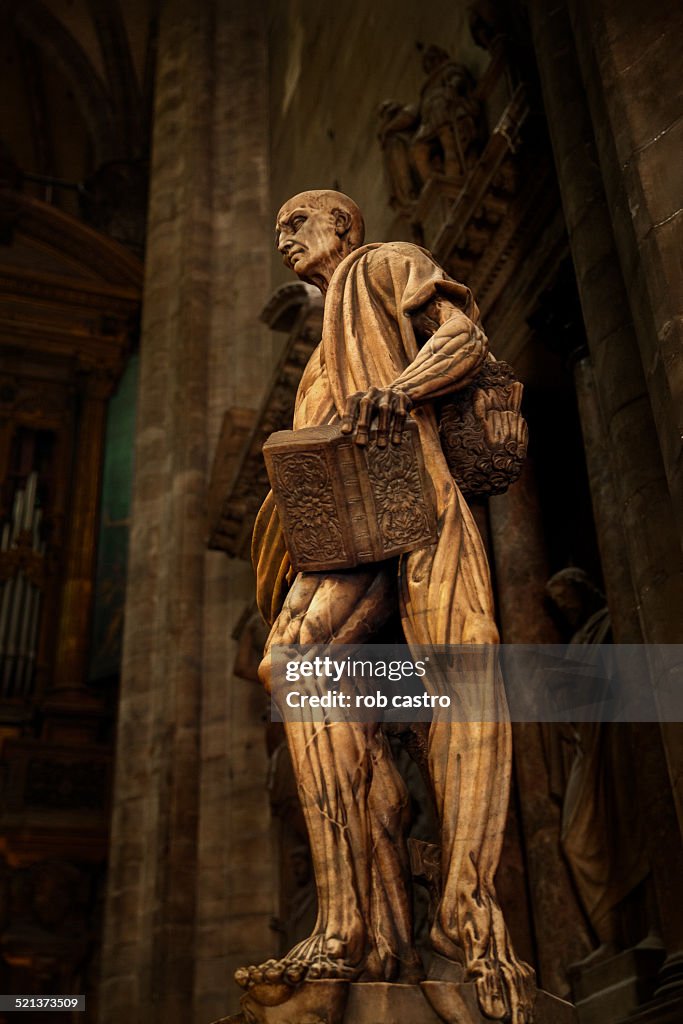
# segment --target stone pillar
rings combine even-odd
[[[683,564],[671,499],[665,473],[625,287],[614,242],[588,109],[566,9],[560,5],[550,10],[539,0],[530,6],[530,16],[549,127],[596,384],[596,392],[609,443],[619,510],[623,522],[627,557],[637,602],[643,639],[649,643],[671,644],[683,640]],[[679,821],[679,829],[683,829],[683,745],[677,732],[665,726],[662,731]]]
[[[561,6],[550,9],[538,0],[530,5],[531,23],[560,189],[595,378],[597,396],[610,444],[619,508],[623,518],[629,564],[639,607],[643,636],[647,642],[671,643],[683,637],[683,624],[678,610],[683,600],[683,567],[671,503],[627,296],[614,243],[593,136],[566,10]]]
[[[569,7],[587,100],[594,125],[596,148],[643,367],[674,511],[678,518],[679,537],[683,542],[683,378],[680,355],[683,345],[683,294],[680,253],[683,242],[683,214],[680,185],[680,155],[683,144],[683,130],[678,41],[683,33],[683,7],[663,0],[653,0],[646,5],[638,0],[570,0]]]
[[[610,449],[596,393],[595,378],[590,358],[584,350],[574,364],[574,378],[594,520],[607,601],[610,612],[613,638],[615,643],[642,643],[642,634],[628,561],[624,556],[626,541],[613,473]]]
[[[645,381],[654,364],[646,363],[644,376],[641,354],[630,311],[631,289],[637,285],[626,264],[623,274],[613,234],[596,145],[605,150],[605,121],[597,110],[594,135],[567,9],[561,4],[550,7],[536,0],[528,8],[564,211],[595,377],[596,392],[609,443],[619,511],[623,521],[627,557],[637,601],[643,638],[648,643],[678,643],[683,639],[683,571],[677,526],[665,470],[669,454],[662,452]],[[664,857],[652,834],[651,848],[663,933],[674,975],[680,968],[683,939],[678,911],[682,897],[672,900],[672,892],[680,889],[676,866],[671,866],[680,848],[683,819],[683,782],[680,731],[665,724],[654,739],[662,738],[668,765],[668,779],[658,781],[668,789],[661,799],[674,799],[678,814],[678,834],[670,837],[674,856]],[[640,10],[639,25],[646,18]]]
[[[156,1022],[186,1024],[192,1014],[196,898],[199,743],[204,568],[203,505],[207,458],[206,416],[207,366],[211,258],[210,77],[213,64],[208,6],[169,1],[161,9],[144,297],[131,530],[100,1005],[101,1024]]]
[[[523,722],[513,724],[514,762],[529,875],[529,887],[537,949],[539,984],[554,994],[566,996],[569,988],[565,967],[586,954],[591,946],[583,916],[577,904],[568,870],[560,849],[560,807],[551,797],[540,723]],[[560,637],[545,604],[544,587],[551,573],[543,543],[543,528],[532,462],[527,460],[522,476],[505,494],[489,500],[490,532],[494,559],[501,638],[504,643],[559,643]]]
[[[265,750],[259,751],[263,728],[252,688],[245,699],[232,677],[232,627],[250,591],[249,568],[206,550],[205,508],[210,460],[226,405],[257,405],[271,349],[269,334],[258,325],[258,314],[269,291],[268,265],[266,125],[264,115],[265,66],[261,6],[245,2],[164,0],[160,20],[135,461],[135,476],[101,993],[100,1024],[201,1024],[224,1013],[231,985],[227,967],[241,935],[246,956],[269,953],[268,917],[267,890],[269,815],[265,785]],[[252,776],[234,767],[249,749]]]
[[[278,899],[271,812],[267,787],[268,760],[266,742],[268,702],[260,684],[232,675],[239,621],[253,604],[255,591],[251,565],[217,551],[207,552],[204,591],[203,687],[195,994],[195,1024],[205,1024],[238,1007],[241,991],[233,981],[234,970],[240,965],[261,962],[277,952],[277,935],[271,928]],[[212,458],[226,410],[258,410],[275,368],[275,337],[260,320],[260,313],[271,292],[270,272],[274,239],[269,190],[269,134],[267,110],[268,70],[264,5],[246,0],[217,0],[214,44],[216,69],[213,121],[214,153],[214,255],[212,281],[207,425]]]

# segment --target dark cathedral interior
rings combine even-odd
[[[0,0],[0,994],[86,994],[86,1012],[58,1011],[49,1019],[77,1024],[208,1024],[238,1007],[234,969],[284,952],[309,933],[317,911],[310,850],[282,727],[273,721],[256,673],[267,630],[256,608],[249,544],[256,514],[269,486],[261,450],[271,432],[290,427],[297,384],[322,331],[322,297],[287,273],[272,241],[280,204],[305,188],[335,189],[352,196],[364,211],[368,241],[414,241],[475,294],[492,350],[522,380],[530,450],[520,479],[505,493],[471,504],[491,565],[498,629],[505,644],[683,645],[683,375],[680,6],[659,0],[374,0],[315,5],[289,0]],[[513,785],[497,888],[515,946],[547,991],[575,1004],[579,1024],[679,1024],[683,1019],[683,733],[664,706],[659,721],[606,724],[583,732],[541,722],[514,723]],[[428,835],[430,812],[414,783],[412,833]],[[425,928],[428,889],[415,885],[416,929]],[[674,658],[668,685],[683,685],[681,661]]]

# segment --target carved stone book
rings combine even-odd
[[[340,424],[275,432],[266,442],[263,452],[291,561],[296,571],[318,571],[347,568],[363,563],[379,561],[435,542],[437,538],[432,486],[424,466],[417,425],[408,419],[400,445],[390,443],[383,448],[376,445],[376,431],[372,432],[367,447],[361,447],[341,431]]]

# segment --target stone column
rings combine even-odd
[[[596,392],[609,440],[620,512],[623,517],[629,563],[639,606],[643,635],[647,642],[674,642],[683,637],[683,626],[678,610],[683,600],[683,568],[671,503],[627,296],[614,243],[594,141],[566,10],[561,6],[550,10],[539,0],[530,6],[531,22],[559,183],[596,383]]]
[[[212,246],[211,217],[211,76],[213,67],[211,5],[169,0],[162,7],[159,37],[136,435],[135,467],[106,914],[100,1006],[101,1024],[156,1022],[186,1024],[192,1017],[194,975],[202,658],[202,611],[204,580],[203,515],[207,459],[207,354]]]
[[[160,22],[137,425],[136,460],[101,994],[100,1024],[205,1024],[238,1001],[230,970],[244,959],[264,959],[272,950],[269,923],[274,907],[262,693],[257,686],[233,678],[233,629],[253,593],[249,566],[206,550],[208,470],[225,410],[235,406],[257,408],[270,373],[271,338],[257,318],[270,289],[265,38],[262,6],[246,2],[164,0]]]
[[[568,870],[560,849],[560,806],[551,798],[540,724],[535,722],[513,724],[515,776],[518,790],[537,950],[539,984],[553,993],[566,996],[569,986],[565,966],[583,957],[591,947],[583,916],[577,904]],[[527,460],[522,476],[505,494],[489,500],[490,530],[494,559],[502,642],[528,644],[561,642],[557,629],[544,604],[544,587],[551,573],[543,543],[543,529],[532,461]]]
[[[531,24],[563,205],[596,384],[596,393],[609,442],[619,513],[623,523],[627,557],[637,602],[643,639],[649,643],[671,644],[683,640],[683,564],[673,509],[629,305],[629,300],[614,242],[592,128],[566,8],[561,5],[550,10],[538,0],[530,6]],[[677,733],[667,726],[662,731],[680,826],[683,830],[683,746]]]
[[[624,556],[626,541],[616,490],[608,441],[597,397],[595,378],[590,358],[585,350],[574,364],[574,379],[597,539],[614,642],[619,643],[642,643],[642,634],[628,561]]]
[[[679,538],[683,541],[683,378],[680,355],[683,344],[683,294],[680,256],[683,234],[680,181],[680,155],[683,144],[683,130],[678,41],[683,33],[683,8],[666,0],[653,0],[645,5],[639,0],[570,0],[569,7],[587,100],[596,131],[595,140],[618,253],[624,277],[667,480],[678,521]]]
[[[266,717],[270,710],[261,684],[232,675],[240,619],[255,599],[251,565],[213,550],[205,555],[202,730],[194,1022],[206,1024],[237,1008],[241,992],[232,979],[236,967],[259,962],[277,953],[278,936],[270,927],[277,910],[277,879],[267,779]],[[213,251],[207,415],[208,449],[212,458],[226,410],[258,410],[274,371],[274,336],[260,320],[260,313],[271,292],[270,272],[274,237],[270,206],[265,5],[247,0],[219,0],[214,31],[215,74],[213,124]]]
[[[539,0],[530,4],[530,18],[547,116],[595,378],[596,393],[609,442],[619,513],[623,521],[626,549],[644,640],[649,643],[678,643],[683,639],[683,571],[677,527],[663,458],[646,384],[642,359],[630,308],[631,279],[624,281],[605,196],[605,187],[567,9],[561,4],[549,8]],[[672,913],[672,905],[680,906],[681,896],[672,902],[672,891],[680,891],[671,857],[663,858],[661,844],[651,843],[651,851],[665,941],[674,973],[678,968],[683,942],[677,910]],[[680,733],[665,725],[660,734],[667,758],[669,779],[658,783],[670,788],[678,814],[678,835],[669,837],[677,857],[683,820],[683,800]],[[605,121],[597,111],[595,122],[600,149],[604,147]]]

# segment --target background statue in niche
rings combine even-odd
[[[304,281],[317,285],[326,297],[323,341],[311,356],[299,386],[294,417],[294,429],[337,422],[362,447],[376,424],[378,446],[400,444],[407,415],[417,424],[426,468],[436,495],[439,535],[437,542],[390,560],[345,571],[293,573],[272,492],[265,501],[254,528],[253,550],[259,608],[272,627],[259,675],[268,690],[273,686],[270,651],[277,644],[363,643],[372,639],[398,611],[406,641],[416,644],[497,644],[490,579],[484,549],[469,509],[452,477],[440,441],[434,400],[474,381],[490,355],[476,304],[468,288],[450,279],[426,251],[408,243],[363,244],[364,222],[356,203],[338,192],[316,191],[295,196],[280,209],[276,226],[278,247],[286,263]],[[288,998],[283,989],[312,981],[418,982],[425,976],[414,946],[409,861],[403,834],[409,798],[379,725],[348,722],[287,722],[287,739],[309,835],[318,893],[318,918],[312,934],[278,961],[238,970],[236,978],[256,1003]],[[428,735],[427,757],[439,820],[442,855],[441,898],[431,926],[430,942],[440,979],[472,982],[480,1009],[490,1019],[523,1024],[531,1019],[535,991],[533,970],[516,958],[493,886],[506,820],[511,770],[511,736],[501,678],[490,658],[468,696],[470,710],[459,722],[433,721]],[[440,1001],[441,1019],[459,1021],[457,1007]],[[429,981],[422,990],[430,1000]]]
[[[622,723],[582,722],[566,726],[545,726],[545,735],[552,793],[562,802],[561,844],[570,866],[580,900],[598,943],[594,952],[574,967],[579,971],[606,959],[642,939],[649,926],[644,912],[627,914],[624,902],[641,888],[639,903],[645,903],[642,884],[650,871],[635,796],[636,789],[627,726]],[[611,624],[605,596],[582,569],[569,567],[555,574],[546,585],[546,591],[568,631],[570,644],[608,644],[612,642]],[[648,941],[655,944],[656,938],[650,935]]]
[[[420,125],[413,139],[412,146],[416,166],[423,183],[437,172],[455,181],[462,181],[477,158],[481,133],[481,105],[474,97],[476,85],[472,75],[465,66],[452,60],[446,51],[432,44],[424,53],[423,66],[427,78],[422,88],[419,109]]]

